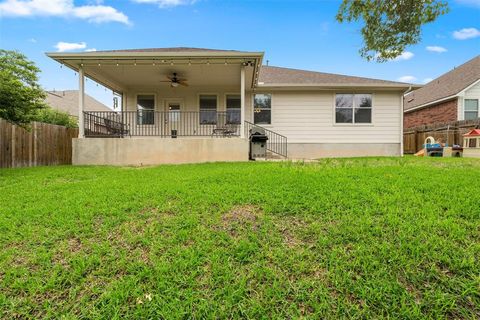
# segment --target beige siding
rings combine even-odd
[[[466,89],[465,95],[465,99],[480,99],[480,82],[479,82],[473,86],[467,90]]]
[[[179,99],[183,101],[184,107],[183,111],[198,111],[199,107],[198,96],[201,94],[213,94],[217,95],[217,111],[225,111],[225,94],[240,94],[240,88],[230,87],[221,87],[223,88],[215,87],[178,87],[176,88],[164,87],[164,89],[155,89],[149,88],[130,90],[126,92],[127,100],[127,111],[136,111],[136,98],[138,94],[156,94],[156,111],[165,111],[165,102],[171,99]]]
[[[470,88],[469,89],[465,91],[464,95],[459,97],[458,120],[464,120],[465,99],[479,99],[480,101],[480,82],[478,82]]]
[[[365,125],[355,125],[335,124],[334,101],[335,92],[331,91],[313,92],[295,92],[291,91],[285,92],[272,92],[272,125],[267,127],[272,130],[288,137],[290,143],[400,143],[401,103],[401,92],[373,92],[373,112],[372,116],[373,124]]]

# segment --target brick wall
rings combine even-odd
[[[404,114],[404,128],[409,128],[428,124],[432,124],[442,122],[448,122],[457,120],[457,103],[458,99],[448,101],[439,103],[425,108],[410,112]]]

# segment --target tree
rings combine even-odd
[[[28,60],[24,55],[16,51],[11,51],[0,49],[0,118],[8,120],[19,125],[25,126],[37,116],[39,110],[47,107],[44,101],[46,95],[38,83],[38,77],[37,75],[40,71],[33,62]]]
[[[423,25],[435,21],[439,16],[448,13],[448,1],[444,0],[343,0],[336,17],[337,21],[342,22],[349,22],[363,20],[364,24],[361,30],[364,44],[360,51],[361,56],[369,60],[375,60],[379,62],[383,62],[397,57],[403,53],[407,46],[418,43],[421,39],[421,29]]]

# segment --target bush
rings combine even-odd
[[[70,128],[74,128],[78,127],[77,119],[68,114],[68,113],[55,110],[49,107],[47,107],[37,111],[32,120],[34,121],[64,126]]]

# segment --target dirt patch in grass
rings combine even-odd
[[[232,236],[237,236],[240,230],[258,230],[261,222],[261,218],[264,212],[257,207],[252,205],[239,205],[234,207],[222,216],[222,222],[221,229],[228,232]]]

